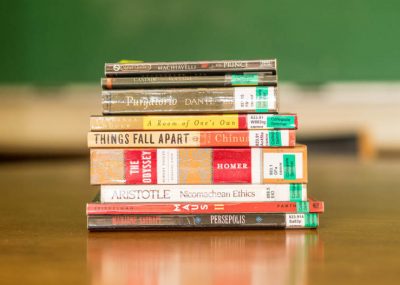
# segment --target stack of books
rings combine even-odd
[[[227,61],[177,62],[125,62],[105,64],[105,76],[102,80],[102,96],[103,116],[91,116],[90,121],[91,131],[88,135],[91,165],[91,184],[102,186],[97,201],[87,204],[88,230],[187,229],[220,228],[314,228],[318,226],[318,214],[324,211],[324,202],[309,199],[307,195],[307,148],[303,145],[296,145],[297,116],[293,114],[278,113],[278,96],[276,60],[233,60]]]

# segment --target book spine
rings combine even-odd
[[[87,204],[87,215],[104,215],[127,214],[200,214],[231,213],[298,213],[321,212],[323,209],[323,202],[317,201],[310,203],[308,200],[303,202],[269,202],[225,203],[91,203]]]
[[[295,130],[226,130],[215,130],[211,131],[155,131],[133,132],[88,132],[88,148],[109,148],[142,147],[157,147],[161,148],[166,147],[290,147],[296,144]]]
[[[124,89],[147,88],[160,88],[183,87],[207,87],[252,86],[277,86],[277,79],[276,75],[270,75],[263,73],[259,73],[257,74],[233,74],[205,76],[193,76],[189,75],[183,76],[151,76],[129,77],[112,77],[102,78],[101,82],[103,89],[111,90],[114,89]]]
[[[211,114],[207,115],[152,115],[120,116],[92,116],[90,119],[90,129],[93,131],[119,131],[142,130],[237,130],[260,129],[268,130],[281,129],[297,129],[298,123],[296,114],[224,114],[216,115]]]
[[[267,72],[276,73],[276,59],[272,59],[268,60],[235,60],[213,61],[197,61],[175,62],[153,62],[131,63],[105,63],[105,75],[108,77],[147,74],[161,74],[165,73],[169,74],[180,73],[178,74],[197,73],[215,73],[246,72]]]
[[[92,231],[121,230],[134,230],[167,229],[175,228],[176,229],[191,229],[214,228],[316,228],[318,225],[318,213],[294,213],[290,214],[280,213],[249,213],[247,214],[212,214],[190,215],[89,215],[87,221],[88,229]]]
[[[250,202],[302,202],[307,200],[307,189],[306,184],[233,184],[228,185],[144,185],[101,185],[100,195],[102,203],[193,203],[205,202],[214,203],[222,203],[233,202],[237,203]],[[319,205],[313,205],[316,209]]]
[[[174,113],[179,114],[186,113],[272,113],[277,112],[278,108],[277,103],[277,88],[269,86],[260,86],[256,87],[240,87],[218,88],[200,88],[138,89],[102,91],[102,100],[103,114],[127,114]]]
[[[292,148],[211,148],[151,149],[91,149],[91,184],[98,184],[217,184],[229,184],[242,183],[246,184],[277,183],[285,184],[290,183],[307,183],[307,150],[305,146],[297,146]]]

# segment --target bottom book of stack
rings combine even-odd
[[[94,202],[87,204],[88,229],[92,231],[123,230],[192,229],[217,228],[244,228],[318,228],[318,215],[324,211],[324,202],[307,199],[306,184],[277,184],[243,185],[195,185],[182,185],[169,187],[165,185],[153,185],[145,189],[140,185],[102,185],[100,195]],[[191,188],[196,188],[195,195],[187,195]]]

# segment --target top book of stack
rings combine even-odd
[[[232,60],[210,61],[193,61],[171,62],[137,62],[133,63],[129,62],[125,63],[105,63],[105,75],[108,77],[114,77],[135,76],[147,74],[178,74],[176,73],[189,74],[203,73],[210,74],[219,74],[243,72],[264,72],[270,74],[276,74],[276,59],[272,59],[268,60]]]
[[[103,114],[158,114],[173,113],[177,114],[210,113],[274,113],[278,112],[277,99],[277,87],[276,60],[245,60],[181,62],[119,63],[105,63],[105,78],[101,78],[103,90],[102,95]]]

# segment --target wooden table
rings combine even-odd
[[[336,157],[321,156],[310,158],[310,178],[309,191],[313,196],[326,201],[326,212],[320,219],[321,225],[318,230],[273,230],[239,231],[87,233],[84,206],[95,195],[97,187],[89,186],[88,159],[0,163],[1,198],[0,203],[0,284],[267,284],[400,284],[400,164],[398,159],[362,163],[351,157]]]

